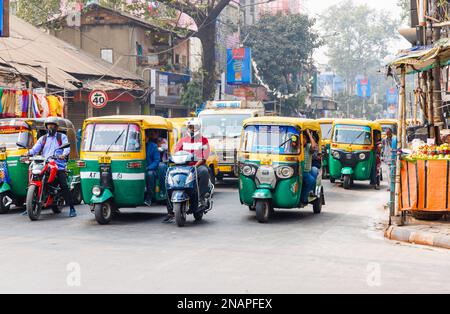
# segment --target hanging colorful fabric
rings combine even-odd
[[[3,115],[3,102],[2,104],[3,92],[4,90],[0,88],[0,117],[4,116]]]
[[[22,117],[22,108],[23,104],[22,91],[18,90],[16,91],[15,92],[15,101],[14,112],[15,117]]]
[[[22,93],[22,118],[27,118],[28,116],[29,98],[29,92],[26,90],[25,89]]]

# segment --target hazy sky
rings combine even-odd
[[[399,16],[401,12],[400,8],[396,4],[397,0],[353,0],[354,3],[359,4],[366,4],[375,8],[380,9],[384,9],[388,11],[397,16]],[[342,2],[339,0],[303,0],[305,9],[311,13],[319,13],[325,9],[333,5]]]
[[[359,4],[366,4],[376,9],[385,10],[389,14],[396,18],[399,18],[401,14],[401,10],[396,4],[398,0],[353,0],[354,3]],[[331,6],[339,3],[345,0],[303,0],[302,7],[307,14],[312,15],[318,15]],[[394,54],[400,49],[410,47],[410,44],[405,40],[399,40],[392,43],[390,50]],[[316,62],[323,64],[327,63],[327,59],[325,55],[325,49],[320,49],[315,55]]]

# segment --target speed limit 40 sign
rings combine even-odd
[[[101,109],[105,107],[108,103],[109,100],[106,92],[101,90],[95,90],[91,92],[89,97],[89,101],[92,107],[96,109]]]

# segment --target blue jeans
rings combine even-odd
[[[151,201],[154,197],[155,188],[156,188],[157,171],[153,170],[147,170],[146,177],[146,201]]]
[[[163,163],[160,163],[157,171],[158,173],[159,185],[163,194],[166,195],[166,177],[168,169],[168,168],[167,164]]]
[[[303,183],[301,197],[301,201],[304,205],[309,203],[308,199],[309,195],[309,193],[313,191],[316,185],[316,181],[319,173],[319,170],[315,167],[313,167],[310,172],[304,172],[303,175]]]

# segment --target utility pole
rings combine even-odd
[[[436,144],[440,144],[440,135],[439,128],[443,127],[442,106],[442,99],[441,72],[441,65],[440,58],[436,56],[433,72],[434,85],[433,86],[433,123],[434,129],[433,134],[436,139]],[[434,26],[432,29],[432,34],[433,44],[436,44],[441,38],[441,28]],[[433,17],[437,20],[439,20],[439,0],[433,0],[432,11]]]

